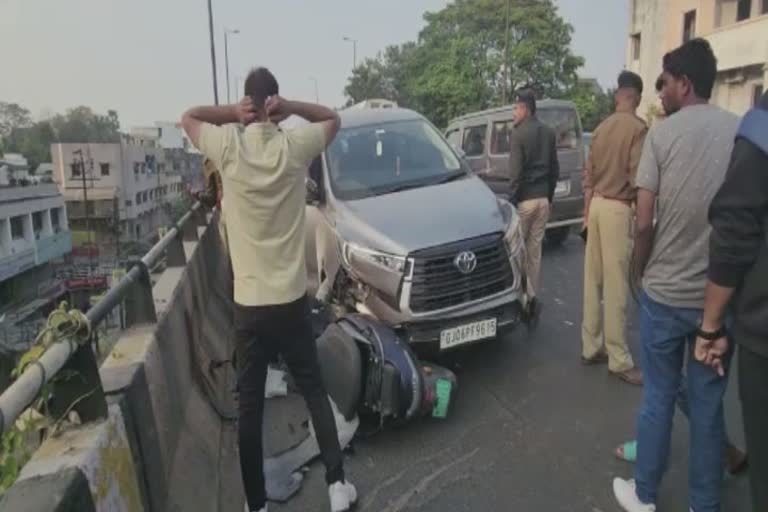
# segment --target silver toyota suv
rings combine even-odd
[[[311,291],[321,303],[329,305],[337,317],[352,312],[370,315],[391,328],[418,351],[433,353],[492,338],[522,321],[525,304],[524,247],[516,210],[510,203],[499,199],[470,169],[429,121],[413,111],[398,109],[375,110],[363,109],[341,111],[342,129],[326,152],[312,164],[307,182],[307,263]]]

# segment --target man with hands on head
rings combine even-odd
[[[265,385],[268,362],[278,354],[282,355],[307,403],[324,462],[332,512],[348,511],[357,499],[356,488],[345,480],[342,456],[333,412],[321,376],[306,294],[307,284],[305,261],[305,178],[310,164],[332,142],[340,127],[339,117],[334,111],[318,105],[286,100],[280,97],[278,82],[268,69],[258,68],[250,72],[245,83],[245,97],[238,105],[198,107],[184,113],[182,124],[193,143],[220,171],[224,190],[222,206],[234,276],[234,323],[236,342],[244,360],[238,364],[240,463],[249,511],[265,512],[267,500],[263,469],[262,431]],[[310,122],[293,129],[281,129],[276,125],[294,114]]]

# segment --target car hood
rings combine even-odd
[[[397,255],[406,255],[417,250],[476,237],[495,232],[502,232],[505,228],[504,219],[495,195],[481,180],[474,176],[456,181],[357,200],[339,202],[337,206],[336,224],[339,235],[346,241],[357,243],[366,247]]]

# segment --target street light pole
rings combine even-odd
[[[243,94],[243,89],[241,88],[241,84],[243,81],[243,76],[236,76],[235,79],[235,100],[238,101],[238,98],[242,97],[239,95]]]
[[[504,59],[504,80],[502,96],[502,105],[505,105],[507,102],[509,82],[509,43],[510,21],[511,0],[508,0],[506,8],[505,36]]]
[[[357,49],[357,40],[346,36],[342,39],[347,42],[351,42],[353,46],[353,69],[357,67],[356,63]]]
[[[228,46],[228,34],[239,34],[239,30],[236,29],[234,30],[225,29],[224,33],[225,53],[226,82],[227,92],[227,103],[230,104],[231,103],[231,99],[230,92],[231,94],[230,79],[229,67]]]
[[[90,222],[90,215],[87,191],[86,164],[82,149],[73,150],[73,154],[78,155],[80,160],[79,164],[82,181],[82,190],[85,221],[85,228],[88,239],[89,269],[92,273],[94,267],[93,260],[93,240]]]
[[[209,29],[210,45],[213,81],[214,101],[217,106],[219,104],[218,91],[216,58],[214,34],[214,29],[212,5],[212,0],[207,0],[209,23]]]

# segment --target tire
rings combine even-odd
[[[547,230],[545,234],[545,240],[548,246],[553,247],[557,247],[561,246],[570,234],[571,230],[571,226],[564,226]]]

